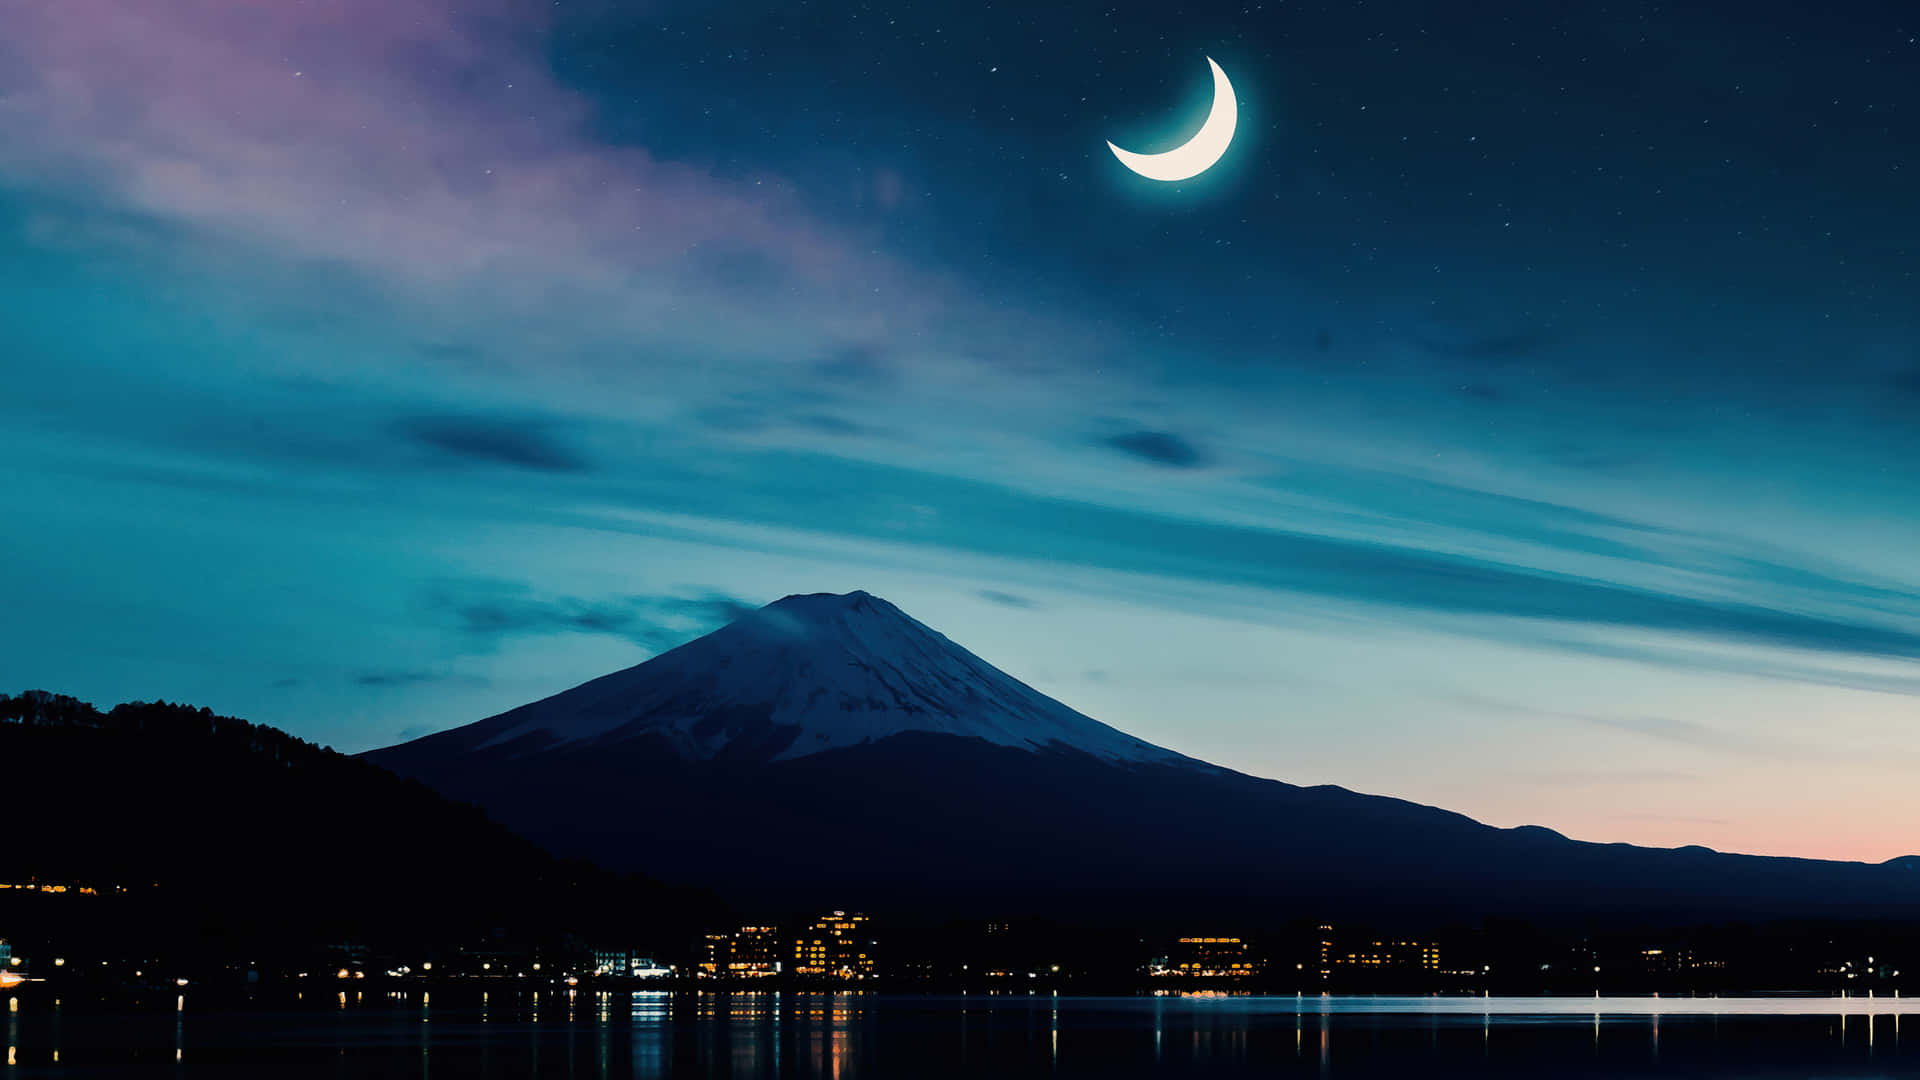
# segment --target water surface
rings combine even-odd
[[[691,994],[442,989],[432,991],[319,993],[215,1001],[196,995],[110,1003],[18,996],[2,1020],[7,1060],[0,1080],[29,1076],[114,1077],[636,1078],[1135,1077],[1688,1077],[1699,1078],[1920,1077],[1920,1048],[1902,1038],[1903,1017],[1920,1009],[1920,999],[1893,997],[1670,997],[1544,998],[1241,996],[930,996],[816,993]]]

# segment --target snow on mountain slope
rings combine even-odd
[[[1071,709],[993,667],[884,600],[857,590],[847,594],[792,595],[650,660],[471,726],[490,733],[472,749],[506,748],[510,743],[538,747],[650,736],[667,739],[683,756],[706,759],[731,748],[782,760],[850,746],[910,731],[976,737],[998,745],[1030,749],[1067,748],[1113,762],[1207,765],[1134,738]]]

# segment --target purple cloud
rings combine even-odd
[[[23,75],[0,101],[0,169],[60,182],[83,176],[133,208],[290,256],[340,262],[416,286],[456,285],[475,273],[537,276],[548,287],[622,288],[638,276],[685,284],[688,267],[750,256],[785,279],[841,283],[848,295],[896,273],[864,243],[802,214],[779,177],[727,184],[634,147],[610,147],[588,136],[589,104],[551,79],[536,48],[543,6],[511,0],[166,0],[28,0],[7,6],[9,64]]]

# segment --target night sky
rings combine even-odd
[[[1920,10],[1906,2],[1094,4],[439,0],[0,0],[0,689],[192,701],[354,751],[472,720],[631,664],[785,593],[869,589],[1067,704],[1154,742],[1267,777],[1406,796],[1503,825],[1540,822],[1581,838],[1876,860],[1920,850],[1920,198]],[[1184,141],[1207,111],[1210,56],[1234,78],[1241,128],[1219,166],[1173,186],[1126,173],[1104,144],[1152,152]]]

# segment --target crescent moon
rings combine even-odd
[[[1168,182],[1186,180],[1203,172],[1217,162],[1228,149],[1237,125],[1237,101],[1228,77],[1218,64],[1208,58],[1214,81],[1214,98],[1208,118],[1197,133],[1183,145],[1158,154],[1140,154],[1123,149],[1109,141],[1107,145],[1119,161],[1130,170],[1146,178]]]

